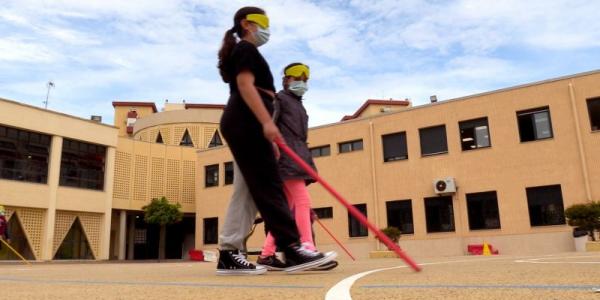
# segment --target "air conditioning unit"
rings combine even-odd
[[[454,178],[448,177],[449,178],[444,178],[436,179],[433,181],[433,185],[435,193],[438,194],[451,194],[456,192],[456,184]]]

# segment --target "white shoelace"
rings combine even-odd
[[[235,260],[236,262],[245,266],[248,267],[251,265],[249,261],[247,261],[247,260],[243,254],[232,254],[232,256]]]

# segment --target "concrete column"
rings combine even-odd
[[[95,259],[102,260],[108,260],[110,251],[110,235],[112,216],[112,207],[113,193],[114,179],[115,163],[116,149],[113,147],[108,147],[106,153],[104,187],[105,198],[104,221],[103,231],[101,234],[100,250],[99,256]]]
[[[53,246],[55,225],[56,213],[57,191],[59,184],[61,159],[63,138],[59,136],[53,136],[52,139],[51,145],[48,175],[48,181],[47,183],[49,187],[48,208],[46,214],[45,225],[45,229],[42,241],[42,255],[37,259],[46,260],[52,260],[54,255],[53,250]]]
[[[118,247],[119,245],[118,254],[118,258],[119,260],[123,260],[125,259],[126,251],[126,229],[127,231],[126,225],[127,227],[126,221],[127,215],[125,210],[121,210],[120,212],[119,233],[119,238]]]
[[[135,216],[131,214],[129,222],[128,235],[127,259],[129,260],[133,260],[134,258],[134,244],[135,224]]]

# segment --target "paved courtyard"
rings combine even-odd
[[[600,253],[564,253],[545,256],[493,256],[489,257],[477,256],[449,257],[421,259],[417,262],[423,265],[423,271],[417,274],[407,267],[398,259],[368,259],[356,261],[341,260],[339,268],[328,272],[309,272],[292,275],[276,272],[260,276],[223,277],[214,275],[215,263],[186,262],[86,263],[35,263],[31,265],[0,263],[0,293],[4,299],[246,299],[429,299],[600,299],[600,276]]]

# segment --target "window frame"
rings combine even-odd
[[[458,122],[459,136],[460,141],[461,145],[462,152],[482,149],[491,148],[492,146],[491,136],[489,123],[488,116],[484,117],[466,120],[460,121]],[[478,127],[483,127],[476,124],[480,122],[485,122],[485,125],[487,133],[487,138],[488,146],[478,146],[478,140],[476,131]],[[473,130],[473,135],[472,139],[475,147],[470,147],[466,149],[465,147],[465,143],[463,135],[463,131],[468,129]]]
[[[517,122],[517,126],[519,134],[519,139],[521,143],[525,143],[546,140],[554,138],[554,132],[553,128],[552,119],[549,105],[540,107],[518,111],[516,112]],[[548,137],[538,138],[537,133],[538,129],[535,122],[535,115],[541,113],[545,113],[543,112],[547,113],[550,136]],[[530,121],[533,127],[533,139],[529,140],[524,140],[524,139],[521,127],[521,117],[525,117],[527,116],[531,116]]]
[[[405,130],[400,132],[396,132],[387,134],[381,136],[383,155],[383,159],[384,163],[389,162],[400,161],[409,159],[408,146],[407,135]],[[400,143],[400,147],[405,146],[399,150],[400,154],[405,154],[398,156],[393,156],[389,153],[391,150],[386,151],[386,137],[389,140],[397,136],[401,138],[399,142]],[[388,142],[387,146],[392,147]],[[401,140],[403,136],[403,141]]]
[[[363,139],[355,139],[357,140],[352,140],[338,143],[338,153],[340,154],[353,152],[358,151],[362,151],[364,148],[364,144]],[[349,150],[343,150],[343,147],[347,145],[350,147]]]
[[[212,217],[208,218],[203,218],[203,244],[205,245],[209,245],[218,244],[219,237],[219,233],[218,229],[219,225],[218,221],[218,217]],[[209,224],[215,228],[211,230],[212,234],[207,234],[208,232],[209,226],[207,226],[207,222],[213,222],[216,224]],[[207,236],[212,238],[209,241],[207,238]]]
[[[528,210],[528,214],[530,222],[531,227],[562,226],[566,225],[566,218],[564,212],[564,199],[562,191],[562,187],[559,183],[554,185],[550,185],[530,187],[526,187],[525,191],[526,193],[526,197]],[[532,202],[536,202],[539,200],[532,197],[535,195],[531,195],[535,192],[544,193],[558,192],[560,202],[556,210],[554,211],[558,212],[561,222],[555,223],[539,223],[534,224],[534,221],[541,219],[547,219],[549,215],[542,215],[536,218],[532,217],[534,212],[532,210]],[[540,197],[540,195],[536,195],[534,196]],[[548,203],[544,203],[545,205],[550,204]],[[553,191],[552,189],[558,189]]]
[[[586,104],[588,111],[588,116],[590,123],[590,127],[592,132],[600,132],[600,97],[596,97],[592,98],[586,99]],[[590,105],[592,102],[597,103],[598,107],[598,116],[595,118],[593,118],[592,112],[590,108]],[[598,122],[596,125],[596,129],[594,129],[594,119]]]
[[[367,227],[363,225],[348,211],[348,233],[350,238],[361,238],[368,237],[369,233]],[[365,203],[361,203],[357,204],[353,204],[354,207],[362,213],[366,217],[368,217],[367,204]],[[364,212],[362,208],[362,207],[364,207]],[[356,233],[354,229],[356,229]]]
[[[219,172],[220,172],[219,168],[219,164],[213,164],[209,165],[205,165],[205,173],[204,171],[205,177],[205,188],[218,187],[219,185]],[[209,173],[210,169],[215,169],[217,170],[212,170],[216,176],[213,176],[214,183],[209,184],[209,180],[208,182],[209,177]]]
[[[404,199],[400,200],[394,200],[386,201],[386,207],[387,227],[395,227],[401,230],[402,234],[414,234],[414,216],[412,210],[412,199]],[[390,213],[393,208],[391,206],[395,204],[405,204],[408,203],[408,211],[410,214],[410,222],[407,222],[400,217],[399,223],[402,225],[398,226],[395,226],[394,222],[390,222],[394,219],[390,218],[391,213]],[[406,224],[410,224],[410,231],[405,231],[404,229]],[[395,208],[395,210],[407,209],[405,208]]]
[[[234,180],[234,175],[235,177],[234,170],[233,161],[229,162],[225,162],[223,167],[224,171],[224,185],[229,185],[233,184]]]
[[[421,128],[419,128],[419,135],[420,147],[421,157],[426,157],[440,155],[449,153],[448,143],[447,132],[446,124],[441,124],[439,125],[432,126]],[[443,127],[444,138],[445,144],[445,150],[436,152],[426,153],[424,151],[424,135],[425,131],[435,129]]]
[[[484,191],[486,192],[467,193],[465,196],[469,229],[470,231],[489,230],[497,230],[501,229],[501,223],[500,212],[498,204],[498,198],[497,191]],[[475,222],[474,218],[477,216],[481,216],[484,220],[480,223],[486,224],[486,216],[485,212],[486,208],[481,205],[481,211],[473,212],[471,208],[475,205],[478,200],[481,203],[488,201],[494,201],[495,205],[495,210],[497,221],[497,227],[493,226],[486,226],[474,228],[474,225],[480,222]],[[493,200],[489,200],[492,198],[485,198],[487,197],[493,195]]]
[[[0,179],[6,180],[27,182],[37,184],[47,184],[50,164],[50,159],[52,148],[52,136],[47,134],[22,129],[0,124]]]
[[[424,198],[425,218],[426,227],[426,231],[428,234],[443,233],[449,233],[456,232],[456,222],[454,214],[454,205],[452,196],[439,196],[435,197],[430,197]],[[431,205],[432,202],[436,201],[440,202],[443,200],[448,200],[451,207],[449,211],[449,215],[450,225],[448,229],[441,229],[439,230],[432,228],[430,221],[429,215],[434,213],[428,209],[434,208],[437,206],[441,207],[443,205]],[[438,227],[441,228],[445,225],[441,221]]]
[[[72,139],[63,138],[59,179],[59,186],[64,187],[85,189],[99,191],[104,191],[106,184],[106,174],[107,152],[108,148],[106,146]],[[97,179],[82,178],[90,171],[100,172]],[[91,156],[99,154],[101,163],[96,160],[85,160],[84,156]],[[96,168],[83,168],[82,165],[96,165]],[[72,170],[75,170],[77,176],[68,176]],[[92,151],[89,149],[98,149],[98,151]],[[95,187],[90,186],[95,182]],[[72,146],[77,144],[77,148]]]
[[[331,155],[331,146],[329,145],[322,145],[324,146],[320,146],[309,148],[312,158],[315,158],[329,156]],[[324,154],[324,150],[327,149],[327,152],[328,153]],[[318,151],[318,155],[315,155],[315,151]]]

